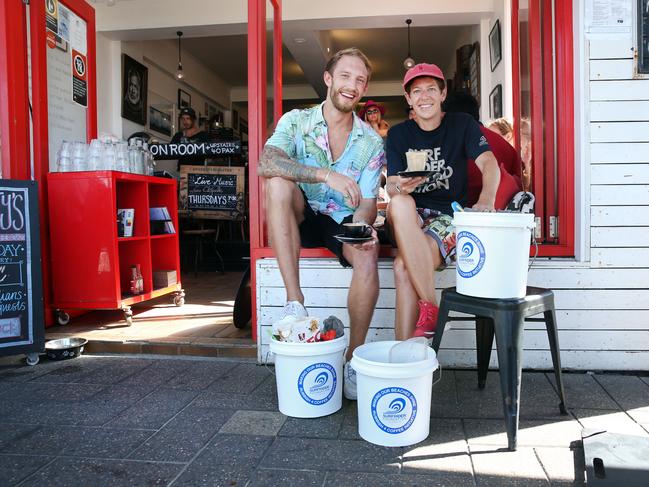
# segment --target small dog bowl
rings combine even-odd
[[[88,340],[84,338],[65,338],[61,339],[51,340],[45,343],[45,349],[47,357],[53,360],[63,360],[78,357],[83,353],[84,347],[87,344]]]

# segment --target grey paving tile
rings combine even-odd
[[[199,407],[209,408],[228,409],[261,410],[269,410],[274,411],[278,410],[277,396],[275,392],[258,393],[244,394],[238,394],[218,392],[212,390],[201,392],[195,399],[193,404]]]
[[[103,458],[124,458],[155,432],[153,431],[109,429],[101,428],[45,426],[31,433],[13,441],[3,449],[3,453],[17,453],[28,454],[36,452],[55,452],[59,455],[68,456],[77,456]]]
[[[269,437],[258,436],[224,435],[219,434],[213,438],[207,446],[172,485],[174,487],[226,486],[231,487],[235,485],[245,485],[273,440]]]
[[[22,404],[14,402],[0,402],[0,409],[3,413],[3,421],[7,423],[32,423],[44,425],[69,425],[92,426],[101,426],[121,413],[126,406],[118,404],[107,404],[102,401],[91,401],[64,403],[51,401],[34,404],[30,403]]]
[[[64,485],[68,487],[109,486],[113,487],[130,486],[166,486],[181,469],[183,465],[140,462],[136,462],[124,460],[101,460],[60,458],[27,479],[21,486],[48,487],[58,487]]]
[[[264,411],[251,411],[239,410],[234,413],[219,430],[220,433],[229,434],[255,435],[266,436],[275,436],[279,432],[287,417],[278,412]]]
[[[620,408],[611,398],[595,379],[592,374],[582,373],[564,373],[563,378],[567,405],[569,409],[575,407],[586,407],[590,409],[619,410]],[[549,373],[547,375],[552,384],[556,387],[554,375]]]
[[[272,374],[266,367],[254,364],[246,363],[242,363],[228,370],[209,385],[208,390],[213,390],[219,392],[227,392],[241,394],[246,394],[251,392],[256,388]]]
[[[649,422],[649,386],[637,376],[625,375],[619,375],[599,374],[594,377],[613,398],[632,418],[639,422]]]
[[[584,472],[585,470],[583,449],[579,448],[572,449],[564,448],[535,448],[536,453],[548,476],[553,487],[586,486]]]
[[[477,371],[455,371],[459,404],[454,417],[468,418],[503,418],[503,405],[499,371],[489,371],[484,389],[477,389]],[[540,373],[523,373],[522,378],[520,400],[520,417],[533,419],[540,418],[552,418],[561,416],[558,406],[559,400],[553,387],[544,374]]]
[[[327,475],[326,481],[324,485],[327,487],[375,487],[379,485],[386,487],[401,487],[405,486],[416,487],[474,487],[475,483],[472,477],[452,472],[443,472],[439,471],[427,475],[372,473],[344,472],[333,472]]]
[[[168,382],[180,375],[188,371],[192,365],[196,363],[195,361],[183,360],[153,360],[150,366],[131,375],[122,380],[120,384],[151,384],[164,386]]]
[[[549,481],[533,449],[529,448],[519,448],[515,451],[497,450],[490,446],[478,445],[470,445],[471,455],[476,483],[480,487],[486,486],[490,487],[517,486],[525,487],[534,486],[550,486]]]
[[[313,439],[278,437],[262,461],[262,466],[268,468],[293,468],[297,465],[304,465],[311,469],[330,471],[340,470],[347,471],[385,472],[398,472],[400,461],[401,449],[383,447],[371,444],[364,441]],[[313,460],[326,457],[326,461],[319,463]]]
[[[128,377],[150,366],[153,361],[146,359],[136,359],[121,357],[82,357],[74,360],[74,364],[57,369],[46,375],[40,377],[35,380],[46,382],[57,382],[91,384],[116,384]]]
[[[230,417],[235,412],[231,410],[198,408],[190,405],[169,422],[157,433],[149,439],[130,455],[132,459],[156,461],[166,461],[187,462],[218,432],[221,427]]]
[[[573,412],[583,427],[588,429],[603,430],[618,433],[628,434],[640,436],[649,436],[643,428],[629,416],[623,412],[597,410],[593,409],[575,409]]]
[[[0,423],[0,451],[3,450],[14,442],[24,437],[29,435],[40,428],[40,425],[26,424],[12,424]]]
[[[9,400],[22,403],[31,402],[36,402],[53,401],[58,403],[63,402],[85,401],[91,399],[102,390],[106,387],[102,385],[87,384],[82,386],[78,384],[56,384],[33,382],[15,384],[10,395],[6,396]]]
[[[458,419],[438,418],[432,418],[430,428],[430,434],[427,439],[416,445],[404,447],[402,473],[429,474],[442,474],[446,476],[450,475],[460,483],[473,482],[471,459],[468,454],[468,447],[464,435],[462,421]]]
[[[338,437],[340,439],[360,440],[361,438],[358,431],[358,410],[356,401],[349,401],[343,398],[343,418],[342,423]]]
[[[186,390],[201,390],[206,389],[216,380],[225,373],[236,366],[236,362],[214,361],[195,361],[185,371],[175,376],[164,385],[168,388]]]
[[[648,385],[649,385],[649,376],[645,376],[647,375],[643,376],[638,376],[640,379],[641,380]]]
[[[252,476],[246,487],[284,487],[288,485],[292,485],[320,487],[323,483],[326,473],[322,472],[307,470],[292,470],[270,469],[258,469]]]
[[[344,416],[344,408],[335,413],[327,416],[316,418],[307,418],[309,419],[287,417],[286,420],[278,434],[280,436],[297,437],[314,438],[327,438],[332,439],[337,438],[341,427]]]
[[[550,420],[523,420],[519,421],[518,440],[518,446],[552,446],[568,448],[573,441],[580,440],[582,427],[575,419],[563,419],[558,421]],[[504,419],[497,420],[485,419],[480,420],[466,419],[464,423],[469,445],[491,445],[506,448],[508,443]]]
[[[130,428],[147,428],[158,429],[192,401],[199,392],[193,391],[184,391],[163,389],[159,389],[146,396],[125,410],[106,425],[107,427]]]
[[[9,362],[3,363],[0,367],[0,383],[23,382],[32,380],[51,372],[66,365],[66,361],[52,361],[42,358],[37,366],[29,366],[25,365],[21,358],[15,357],[3,357],[6,359],[13,359]]]
[[[16,485],[52,460],[52,457],[40,456],[16,455],[6,455],[0,454],[0,483],[5,487],[10,487]]]

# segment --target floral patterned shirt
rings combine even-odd
[[[353,118],[353,127],[342,155],[336,161],[332,161],[328,140],[327,124],[323,116],[323,103],[318,106],[302,110],[292,110],[281,117],[273,134],[265,143],[283,150],[291,158],[305,165],[318,168],[325,168],[350,177],[358,183],[363,198],[376,198],[378,193],[379,179],[382,167],[386,163],[383,142],[377,133],[354,113]],[[322,183],[298,183],[313,210],[330,216],[338,223],[354,212],[354,208],[349,206],[341,193]]]

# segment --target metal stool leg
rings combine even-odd
[[[476,343],[477,355],[478,377],[478,388],[484,389],[486,382],[494,337],[494,323],[492,319],[483,317],[476,317]]]
[[[509,450],[514,451],[517,447],[517,437],[519,418],[520,396],[522,369],[522,335],[524,323],[524,317],[518,313],[504,312],[496,315],[494,319],[494,325],[499,364],[499,369],[502,395]]]
[[[447,320],[448,322],[448,317],[450,310],[444,299],[442,298],[438,314],[437,323],[433,340],[432,347],[437,355],[439,349],[442,337]]]
[[[565,394],[561,367],[558,338],[558,332],[556,324],[556,317],[554,309],[544,312],[546,326],[551,352],[555,376],[560,402],[559,406],[561,414],[566,415],[568,414],[565,403]]]

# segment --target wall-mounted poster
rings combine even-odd
[[[491,71],[494,71],[501,60],[502,56],[501,39],[501,33],[499,20],[497,18],[496,22],[492,28],[489,35],[490,61]]]
[[[170,136],[172,135],[172,109],[165,110],[161,107],[157,108],[153,106],[149,106],[149,123],[150,129],[165,135]]]
[[[191,94],[181,89],[178,89],[178,107],[181,109],[187,107],[191,107]]]
[[[146,125],[147,119],[147,93],[148,71],[146,67],[124,53],[122,56],[122,117],[141,125]]]
[[[491,92],[489,97],[490,101],[490,118],[495,119],[501,118],[503,113],[502,106],[502,85],[498,84]]]

